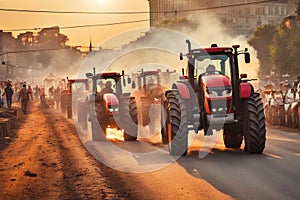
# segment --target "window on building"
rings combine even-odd
[[[275,7],[275,14],[278,15],[279,13],[279,7]]]
[[[283,7],[281,7],[281,15],[286,15],[285,10],[285,8]]]
[[[256,9],[256,14],[260,15],[265,14],[265,8],[263,7],[259,7],[257,8]]]
[[[270,6],[269,9],[269,15],[273,15],[275,13],[273,12],[274,10],[273,6]]]
[[[250,8],[248,6],[245,10],[245,14],[248,15],[250,15]]]

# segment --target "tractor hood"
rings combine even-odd
[[[103,97],[104,103],[105,101],[106,106],[111,106],[120,104],[119,103],[119,101],[116,95],[112,93],[107,93],[109,94],[104,94]]]
[[[106,109],[107,114],[110,115],[118,114],[119,110],[119,101],[116,95],[112,93],[107,93],[109,94],[104,94],[103,97],[104,102]]]
[[[230,79],[227,76],[219,74],[212,74],[214,75],[209,75],[203,76],[201,77],[203,85],[208,88],[219,87],[230,87],[231,85]]]

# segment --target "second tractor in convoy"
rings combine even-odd
[[[130,97],[130,93],[125,93],[122,88],[126,85],[126,81],[125,76],[123,70],[122,74],[115,72],[107,72],[96,74],[91,73],[87,73],[86,75],[90,84],[90,92],[88,96],[86,109],[87,107],[89,111],[87,119],[91,122],[92,132],[92,140],[105,140],[107,132],[107,128],[111,128],[122,129],[124,132],[124,140],[127,141],[136,140],[137,138],[138,123],[136,102],[134,97]],[[129,83],[132,81],[128,77],[127,82]]]

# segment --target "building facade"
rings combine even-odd
[[[281,23],[286,16],[295,13],[297,0],[284,0],[266,3],[254,4],[250,4],[258,0],[184,0],[186,1],[178,0],[148,0],[150,8],[150,23],[151,27],[155,27],[167,20],[169,20],[175,17],[183,17],[196,12],[196,11],[200,12],[205,11],[213,12],[230,31],[232,35],[243,35],[247,37],[252,34],[256,27],[264,24],[277,25]],[[238,5],[240,6],[231,6],[233,5]],[[247,4],[245,5],[239,5],[240,4]]]

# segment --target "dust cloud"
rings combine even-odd
[[[66,49],[62,50],[50,51],[44,52],[26,53],[18,54],[18,58],[17,63],[23,63],[15,67],[13,75],[9,78],[15,82],[27,82],[31,84],[43,85],[44,79],[50,74],[54,74],[56,78],[76,77],[76,73],[80,66],[83,58],[80,52],[75,51],[71,49]]]
[[[246,37],[241,35],[236,37],[231,36],[227,27],[224,26],[214,13],[208,12],[196,12],[196,13],[189,15],[184,19],[182,19],[185,23],[180,26],[170,23],[166,24],[166,28],[173,28],[188,35],[196,41],[203,47],[208,47],[214,43],[219,45],[217,46],[228,46],[237,45],[237,44],[241,46],[240,50],[248,49],[251,55],[251,64],[245,64],[242,56],[239,57],[240,73],[247,73],[249,78],[256,78],[259,64],[258,60],[256,56],[256,52],[248,43]],[[199,48],[196,46],[192,46],[192,48]]]
[[[246,48],[250,51],[251,57],[251,63],[246,65],[241,55],[240,58],[240,73],[247,73],[249,78],[256,78],[259,63],[256,57],[256,52],[247,42],[247,38],[243,36],[232,37],[218,18],[213,13],[201,12],[197,12],[185,17],[168,21],[156,28],[152,28],[147,31],[144,29],[139,29],[126,32],[114,36],[99,46],[104,46],[117,47],[114,49],[102,49],[90,53],[83,63],[77,75],[79,77],[84,77],[86,72],[91,72],[94,66],[96,69],[96,73],[107,71],[133,71],[141,65],[146,64],[153,63],[152,68],[150,64],[147,70],[156,70],[156,64],[166,65],[180,73],[182,68],[186,68],[187,62],[178,60],[180,52],[187,53],[186,38],[192,42],[192,48],[202,48],[209,47],[213,42],[221,46],[230,46],[238,44],[241,46],[240,51]],[[124,45],[116,46],[116,41],[125,41],[131,35],[137,35],[137,31],[142,35],[136,40]]]

